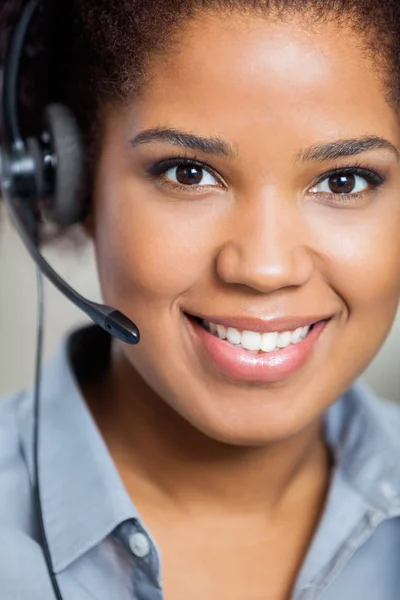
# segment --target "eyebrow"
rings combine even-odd
[[[238,150],[218,136],[212,137],[202,137],[175,129],[158,127],[144,130],[129,141],[133,147],[153,142],[164,142],[187,149],[232,159],[239,156]],[[394,145],[384,138],[377,136],[363,136],[363,137],[341,140],[325,144],[316,144],[300,151],[295,158],[295,163],[322,162],[339,158],[353,156],[372,150],[385,149],[394,153],[399,160],[400,153]]]
[[[337,141],[326,144],[317,144],[299,152],[296,158],[296,162],[304,163],[307,162],[321,162],[329,160],[334,160],[339,158],[353,156],[372,150],[381,149],[385,149],[395,153],[398,160],[400,156],[400,154],[396,147],[390,142],[382,137],[374,136],[365,136],[363,137]]]
[[[234,158],[238,156],[238,152],[227,142],[218,136],[214,137],[202,137],[192,134],[169,128],[154,128],[143,131],[133,138],[130,143],[134,147],[138,145],[153,142],[165,142],[188,149],[202,152],[203,153],[230,158]]]

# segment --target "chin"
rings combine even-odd
[[[237,414],[226,415],[223,419],[210,418],[206,416],[202,419],[191,420],[191,425],[197,430],[207,437],[218,443],[234,446],[243,447],[263,447],[273,443],[278,443],[295,437],[312,425],[304,422],[298,423],[294,422],[293,418],[282,419],[276,418],[266,419],[265,415],[249,418],[248,414],[241,416]]]

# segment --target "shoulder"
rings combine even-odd
[[[380,397],[367,385],[363,381],[359,380],[352,385],[327,412],[327,423],[329,436],[337,443],[342,443],[350,436],[354,438],[357,434],[363,439],[367,439],[369,435],[373,435],[374,439],[381,438],[385,440],[387,445],[391,446],[393,450],[400,449],[400,405],[390,400]]]
[[[369,504],[394,516],[400,516],[400,405],[380,397],[361,381],[357,381],[328,411],[326,417],[326,436],[333,453],[336,465]]]
[[[0,398],[0,534],[3,527],[13,527],[28,532],[32,529],[32,489],[26,453],[24,449],[25,445],[19,417],[21,412],[29,401],[29,394],[23,392],[6,397]]]
[[[378,396],[371,388],[361,381],[357,381],[348,391],[345,397],[349,406],[351,413],[360,419],[364,426],[379,435],[380,434],[392,448],[400,452],[400,405],[389,399]]]
[[[41,548],[35,537],[35,520],[32,493],[32,484],[27,454],[25,450],[26,441],[24,437],[25,433],[21,416],[24,412],[31,414],[31,396],[27,391],[6,397],[0,397],[0,580],[1,598],[5,600],[13,600],[17,598],[33,600],[49,597],[48,578]]]
[[[54,597],[51,591],[51,586],[42,550],[38,542],[20,528],[2,523],[0,527],[0,595],[2,600],[49,600]]]

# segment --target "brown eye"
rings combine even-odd
[[[170,183],[173,184],[190,187],[197,187],[195,186],[203,187],[209,185],[218,185],[218,181],[215,176],[202,166],[189,163],[184,163],[176,165],[164,171],[162,177]]]
[[[199,167],[190,165],[182,165],[176,168],[176,173],[175,177],[178,182],[183,185],[200,184],[203,178],[203,169]]]
[[[335,194],[349,194],[353,192],[356,184],[356,176],[351,174],[342,174],[329,177],[329,187],[331,192]]]
[[[188,163],[174,166],[165,171],[163,176],[166,180],[170,180],[171,183],[179,184],[183,186],[193,187],[196,186],[214,186],[218,184],[217,178],[204,168],[198,165]]]
[[[311,189],[310,192],[328,194],[335,196],[342,195],[353,195],[362,193],[366,191],[371,187],[377,187],[383,183],[382,179],[377,180],[377,175],[373,177],[372,174],[366,173],[362,175],[356,174],[353,172],[338,172],[327,176]]]

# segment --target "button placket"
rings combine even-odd
[[[151,538],[138,520],[134,520],[123,523],[117,533],[117,537],[131,556],[133,561],[133,571],[132,575],[133,579],[134,600],[163,600],[163,593],[160,578],[160,563],[158,553]]]
[[[138,558],[144,558],[149,555],[151,549],[151,545],[150,541],[146,535],[140,532],[136,532],[131,535],[129,539],[129,546],[133,554]]]

